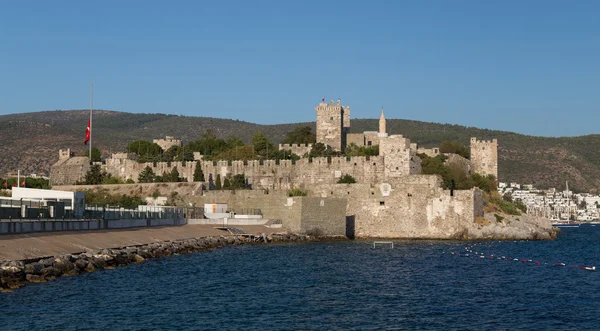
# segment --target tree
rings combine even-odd
[[[238,174],[233,176],[230,180],[230,188],[233,189],[245,189],[247,186],[247,179],[246,179],[244,174]]]
[[[141,183],[149,183],[154,182],[155,178],[155,175],[151,167],[147,166],[141,171],[138,177],[138,182]]]
[[[179,177],[179,173],[177,167],[173,167],[172,171],[168,175],[168,180],[166,181],[173,182],[181,182],[182,180],[183,179]]]
[[[225,177],[223,187],[223,189],[227,189],[225,190],[231,189],[231,186],[230,181],[228,177]]]
[[[101,160],[101,154],[100,150],[96,147],[92,147],[92,156],[91,161],[94,162],[100,162]],[[86,149],[84,153],[84,156],[89,157],[89,149]]]
[[[466,158],[469,159],[470,157],[468,148],[459,144],[455,142],[443,141],[440,145],[439,149],[441,154],[442,153],[452,153],[457,154]]]
[[[254,149],[256,153],[267,158],[268,160],[269,156],[269,150],[274,153],[274,149],[272,143],[263,135],[262,131],[257,131],[253,136],[252,140],[253,146]]]
[[[319,142],[314,144],[309,155],[311,157],[318,157],[325,156],[325,155],[327,151],[327,146],[324,144]]]
[[[216,187],[213,180],[213,176],[211,172],[209,175],[209,190],[214,190]]]
[[[193,175],[193,177],[194,181],[199,182],[203,182],[204,180],[204,175],[201,167],[201,163],[200,161],[196,161],[195,169]]]
[[[85,175],[84,180],[84,184],[89,185],[97,185],[102,183],[106,175],[106,172],[102,171],[100,165],[96,164],[93,164]]]
[[[138,162],[146,162],[161,161],[161,156],[163,152],[162,148],[158,144],[149,142],[144,140],[140,140],[129,143],[127,147],[127,152],[136,154],[138,157]]]
[[[340,178],[337,183],[342,184],[351,184],[356,183],[356,180],[351,175],[347,174],[346,174]]]
[[[367,146],[358,146],[354,143],[352,143],[346,147],[345,152],[346,156],[378,156],[379,154],[379,145]]]
[[[312,132],[312,128],[309,126],[300,126],[286,133],[286,138],[281,143],[288,144],[314,144],[316,141],[316,135]]]
[[[225,140],[225,141],[229,149],[234,149],[232,148],[238,147],[245,146],[244,142],[240,139],[236,137],[230,137]]]
[[[216,180],[215,187],[216,190],[220,190],[222,189],[221,178],[220,174],[217,174]]]

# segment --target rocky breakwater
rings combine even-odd
[[[463,233],[464,239],[488,239],[511,240],[555,240],[559,230],[553,227],[550,220],[545,218],[524,214],[518,216],[496,213],[486,213],[484,217],[477,217],[476,222]]]
[[[88,272],[93,272],[103,269],[112,269],[134,263],[139,263],[152,259],[179,254],[186,254],[206,250],[210,250],[229,245],[236,245],[256,243],[268,243],[313,241],[314,237],[302,235],[280,234],[273,234],[260,236],[227,236],[195,238],[147,244],[143,245],[108,249],[49,257],[35,260],[5,261],[0,266],[0,289],[5,292],[24,286],[29,283],[41,283],[49,281],[61,276],[71,276]]]

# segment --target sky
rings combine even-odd
[[[94,83],[94,108],[137,113],[162,113],[235,119],[264,124],[315,121],[315,107],[322,98],[333,99],[350,106],[352,118],[378,118],[383,106],[387,117],[470,126],[545,136],[573,136],[600,133],[600,1],[493,1],[310,1],[228,1],[20,1],[0,0],[0,115],[59,109],[88,109],[90,82]]]

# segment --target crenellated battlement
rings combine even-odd
[[[309,144],[279,144],[279,148],[280,150],[284,149],[295,148],[308,147],[312,147],[312,144],[308,143]]]
[[[497,139],[487,140],[477,140],[477,138],[475,137],[471,137],[471,141],[470,139],[471,145],[476,144],[487,145],[492,144],[496,144],[496,146],[498,142]]]

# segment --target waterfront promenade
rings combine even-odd
[[[217,229],[212,225],[184,225],[180,226],[172,226],[148,228],[139,228],[84,231],[72,231],[45,233],[31,233],[0,236],[0,260],[20,260],[29,259],[95,250],[138,245],[191,238],[211,236],[227,235],[228,232]],[[243,229],[248,233],[255,234],[259,232],[267,234],[286,231],[282,229],[273,229],[262,226],[234,226]]]

